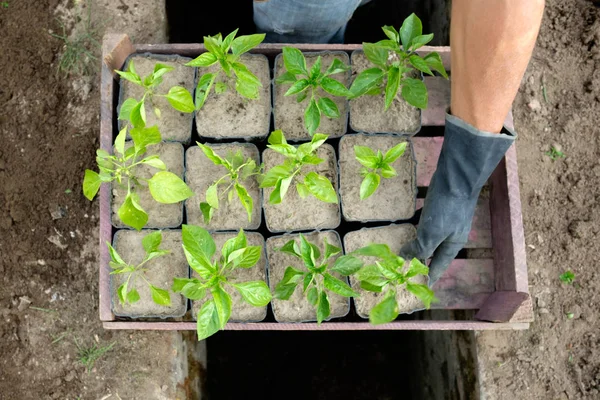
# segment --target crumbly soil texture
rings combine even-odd
[[[234,188],[229,186],[231,182],[228,177],[218,186],[219,194],[219,208],[215,210],[210,222],[206,224],[199,205],[206,200],[206,190],[218,179],[227,174],[227,169],[221,165],[215,165],[197,145],[186,150],[186,165],[185,180],[195,195],[185,201],[187,223],[204,227],[209,230],[220,230],[257,229],[261,222],[262,210],[261,191],[255,176],[248,177],[245,181],[241,182],[253,200],[252,214],[250,219]],[[239,150],[244,158],[244,162],[250,158],[254,160],[257,166],[260,166],[260,156],[257,147],[252,144],[244,144],[235,143],[231,144],[213,144],[209,145],[221,158],[226,158],[231,154],[236,154]],[[228,201],[228,188],[234,192],[232,199]]]
[[[189,268],[182,247],[181,230],[164,230],[162,234],[162,240],[159,249],[171,251],[170,253],[153,259],[144,264],[145,273],[139,273],[131,278],[126,274],[115,274],[110,277],[112,308],[114,314],[125,317],[182,317],[187,310],[187,300],[181,295],[171,291],[174,277],[187,278]],[[118,230],[115,235],[113,241],[113,246],[119,255],[130,265],[139,265],[147,255],[141,241],[146,235],[156,231],[148,230],[137,231],[131,230]],[[119,286],[128,281],[128,290],[136,289],[140,296],[140,300],[134,303],[128,303],[123,304],[119,301],[118,290]],[[158,288],[168,290],[171,302],[170,307],[154,303],[148,282]]]
[[[226,92],[218,94],[212,89],[202,108],[196,112],[196,130],[201,137],[221,139],[230,138],[244,139],[263,138],[267,136],[269,132],[271,113],[271,89],[270,66],[267,58],[262,55],[245,54],[240,57],[240,62],[244,63],[250,71],[254,73],[262,83],[259,100],[252,100],[242,97],[235,89],[235,80],[227,77],[224,72],[220,72],[215,82],[225,83],[227,87]],[[215,73],[221,68],[219,64],[206,68],[198,68],[198,78],[207,73]]]
[[[416,182],[416,165],[412,145],[409,140],[404,154],[390,165],[397,171],[397,176],[390,178],[381,178],[377,190],[368,198],[361,200],[360,195],[360,189],[363,178],[360,172],[363,167],[355,157],[354,145],[370,147],[375,152],[380,151],[384,154],[393,147],[408,140],[397,136],[387,135],[370,135],[358,134],[356,135],[345,135],[340,141],[339,147],[340,189],[340,196],[342,204],[342,211],[344,219],[348,221],[390,221],[410,219],[415,213],[417,189]]]
[[[310,135],[305,127],[304,114],[310,102],[312,89],[308,88],[308,97],[298,104],[297,95],[285,96],[292,84],[279,84],[275,83],[276,78],[286,73],[283,56],[281,53],[276,58],[275,62],[274,97],[274,117],[275,129],[280,129],[285,133],[287,140],[310,140]],[[319,88],[314,93],[319,97],[327,97],[334,101],[340,114],[340,118],[328,118],[324,115],[321,116],[318,132],[327,133],[330,138],[339,137],[347,132],[348,108],[348,101],[344,98],[333,96]],[[319,56],[322,60],[322,71],[323,73],[336,58],[349,66],[349,55],[344,52],[323,52],[319,53],[304,53],[309,72]],[[337,80],[347,87],[350,80],[350,72],[348,71],[329,76]]]
[[[298,234],[288,234],[269,238],[266,245],[269,262],[269,281],[272,293],[276,286],[282,280],[287,267],[291,266],[300,271],[307,272],[306,266],[299,258],[277,250],[290,240],[301,241]],[[288,301],[273,299],[271,303],[275,318],[279,322],[307,322],[316,320],[316,311],[314,306],[309,303],[302,291],[302,284],[300,283]],[[324,253],[323,244],[324,238],[332,245],[342,248],[339,235],[335,231],[311,232],[305,235],[306,240],[318,246],[322,254]],[[331,313],[328,319],[343,317],[348,314],[350,307],[350,300],[337,294],[328,292]],[[341,254],[330,258],[332,264]],[[340,279],[346,279],[335,273],[333,275]]]
[[[250,268],[238,268],[233,271],[227,281],[233,283],[238,283],[261,280],[267,282],[266,268],[267,264],[265,250],[265,241],[262,235],[256,232],[246,232],[248,246],[260,246],[262,249],[260,258],[256,265]],[[267,307],[255,307],[244,301],[238,291],[230,285],[225,285],[225,289],[232,299],[232,311],[230,319],[231,322],[259,322],[266,318],[267,312]],[[215,254],[215,258],[220,258],[222,246],[228,240],[237,236],[237,233],[215,233],[213,236],[217,250]],[[210,297],[210,293],[207,298],[195,301],[192,302],[192,317],[196,319],[198,312],[206,299]],[[199,278],[198,274],[195,271],[191,270],[192,277]]]
[[[398,254],[403,245],[416,238],[416,230],[412,224],[405,224],[397,225],[393,224],[385,227],[369,228],[364,228],[360,230],[347,233],[344,237],[344,249],[348,254],[366,245],[373,243],[380,243],[387,244],[393,253]],[[378,293],[366,291],[360,287],[360,282],[350,276],[351,287],[361,295],[353,300],[356,308],[357,314],[363,318],[368,318],[371,309],[384,299],[386,292]],[[410,313],[424,309],[422,302],[411,293],[402,288],[397,290],[396,299],[400,313]],[[377,261],[372,257],[359,256],[367,266]],[[411,279],[411,283],[426,284],[426,278],[421,276]]]
[[[166,95],[171,87],[178,86],[184,87],[193,95],[195,87],[195,69],[183,65],[192,59],[178,56],[148,55],[136,55],[129,58],[123,70],[128,71],[132,61],[136,71],[142,79],[152,74],[156,63],[175,68],[162,76],[163,81],[154,89],[155,95],[145,101],[146,126],[157,126],[161,133],[163,140],[177,141],[189,144],[191,138],[194,113],[184,113],[173,108],[165,97],[159,95]],[[121,77],[120,82],[120,95],[119,110],[121,103],[130,97],[139,101],[143,98],[145,91],[143,87]],[[119,121],[122,129],[128,121]],[[154,111],[155,107],[159,109],[159,115]]]
[[[377,133],[391,133],[411,135],[419,131],[421,126],[421,114],[420,110],[410,105],[398,94],[386,112],[385,107],[385,92],[383,89],[381,94],[372,96],[365,95],[350,101],[350,125],[352,129],[358,132]],[[352,79],[354,80],[358,74],[364,70],[374,67],[361,50],[357,50],[352,53],[351,59],[352,65]],[[388,82],[384,78],[384,83]]]
[[[274,188],[263,188],[263,206],[267,228],[272,232],[280,232],[317,229],[334,229],[339,226],[341,217],[339,204],[325,203],[310,195],[305,198],[300,197],[295,187],[296,177],[288,190],[282,202],[278,204],[272,204],[268,201]],[[316,165],[307,165],[302,168],[303,176],[313,171],[328,178],[333,184],[334,189],[338,189],[338,172],[334,148],[327,143],[317,149],[316,155],[325,161]],[[274,166],[282,164],[284,160],[284,156],[270,149],[263,151],[263,161],[267,171]]]
[[[172,228],[176,228],[180,226],[183,221],[183,203],[166,204],[157,202],[152,196],[145,181],[139,181],[138,186],[134,183],[131,184],[132,191],[138,194],[140,206],[145,210],[148,215],[148,221],[145,227],[153,229]],[[175,174],[183,179],[184,167],[184,151],[183,147],[180,143],[170,142],[162,142],[155,145],[149,146],[143,157],[147,157],[153,155],[159,155],[160,159],[164,162],[167,168],[166,170]],[[116,180],[112,182],[112,224],[117,228],[123,228],[128,227],[120,219],[118,215],[118,211],[127,196],[127,182],[125,179],[119,184]],[[134,174],[141,179],[149,179],[160,170],[145,164],[141,164],[135,167]],[[133,142],[126,142],[126,149],[132,146]]]

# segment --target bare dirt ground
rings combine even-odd
[[[102,329],[97,315],[97,204],[88,202],[81,194],[82,170],[93,165],[99,126],[99,80],[96,60],[84,78],[75,74],[68,80],[56,70],[64,50],[63,43],[48,32],[62,32],[56,18],[68,22],[67,30],[82,24],[71,11],[78,5],[51,0],[10,0],[0,3],[0,67],[0,378],[0,399],[153,399],[174,398],[174,390],[166,379],[166,360],[173,356],[172,338],[163,333],[110,332]],[[588,0],[549,0],[539,42],[515,105],[515,121],[519,133],[518,148],[531,288],[537,321],[525,332],[482,333],[477,336],[486,399],[600,399],[600,366],[599,273],[597,267],[600,254],[600,13]],[[136,41],[159,42],[166,40],[151,26],[165,21],[143,22],[158,13],[148,11],[158,1],[93,1],[98,10],[93,19],[102,22],[97,38],[109,27],[130,32]],[[88,371],[78,358],[79,348],[111,347]],[[557,276],[569,268],[577,275],[573,285],[562,284]],[[544,153],[553,145],[560,146],[566,157],[553,161]]]

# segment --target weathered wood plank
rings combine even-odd
[[[417,165],[417,186],[422,187],[428,187],[432,177],[436,169],[442,146],[443,141],[443,137],[417,137],[412,137]]]
[[[432,308],[439,309],[478,309],[485,303],[487,299],[494,291],[494,264],[492,259],[455,259],[450,265],[448,269],[442,277],[437,281],[433,287],[436,297],[440,300],[439,303],[432,304]]]
[[[445,115],[450,106],[450,81],[442,77],[434,76],[425,76],[424,82],[428,90],[429,98],[428,107],[422,111],[422,126],[445,126]]]
[[[476,319],[484,321],[497,322],[506,322],[510,321],[521,306],[529,297],[528,293],[509,291],[497,291],[490,295],[481,307],[475,316]]]

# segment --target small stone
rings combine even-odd
[[[526,105],[533,111],[537,111],[541,110],[541,104],[538,99],[533,99]]]
[[[541,308],[538,310],[540,314],[549,314],[549,310],[546,308]]]
[[[72,370],[65,376],[64,380],[68,382],[72,381],[76,376],[76,372],[73,370]]]
[[[555,142],[552,146],[555,150],[559,152],[562,151],[562,146],[560,144],[556,143]]]
[[[535,82],[535,80],[533,76],[530,76],[528,79],[528,83],[531,85],[533,85]]]
[[[21,296],[23,297],[19,297],[19,303],[17,307],[18,311],[23,311],[27,309],[30,305],[32,303],[31,299],[26,296]]]
[[[547,304],[546,302],[540,299],[538,299],[537,302],[539,308],[545,308]]]
[[[168,386],[166,385],[162,385],[161,390],[164,392],[166,392],[168,388]]]
[[[66,216],[66,210],[56,204],[52,204],[49,208],[49,210],[53,220],[55,220],[63,218]]]
[[[550,132],[551,128],[549,127],[545,127],[544,130],[544,132]]]

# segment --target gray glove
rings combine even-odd
[[[454,116],[447,114],[443,144],[436,171],[429,186],[417,231],[417,238],[403,247],[399,255],[406,259],[418,258],[424,262],[431,257],[429,286],[433,285],[447,269],[450,263],[467,242],[476,203],[481,189],[517,136],[505,128],[498,134],[483,132]]]

